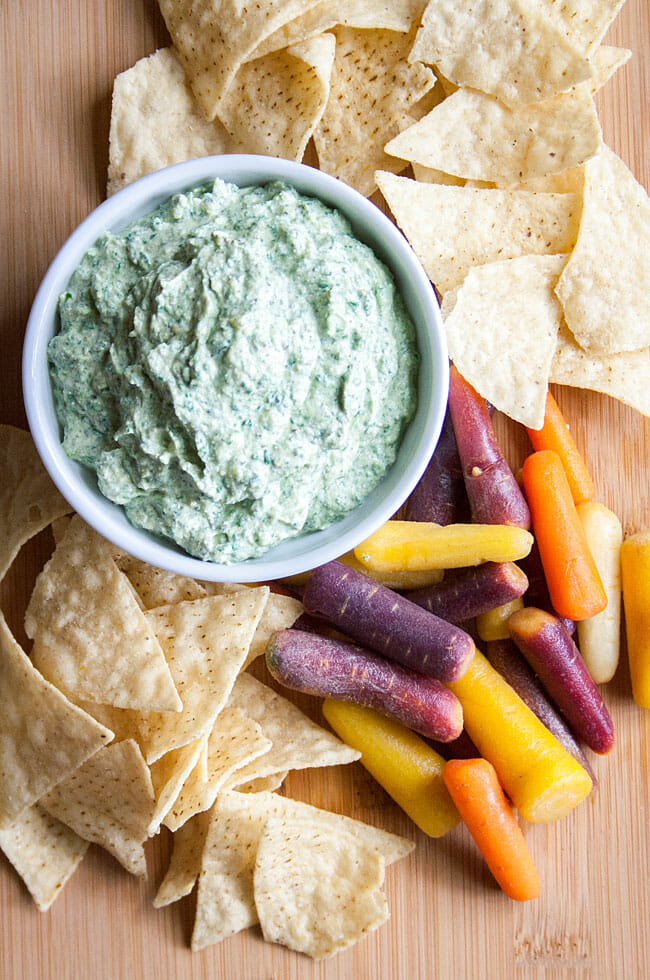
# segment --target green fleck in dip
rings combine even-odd
[[[341,214],[281,183],[245,189],[220,181],[174,197],[118,234],[105,234],[85,255],[59,302],[60,330],[48,346],[56,408],[68,456],[96,471],[101,493],[123,507],[131,523],[168,538],[201,559],[229,563],[256,556],[300,532],[321,529],[347,514],[380,482],[395,459],[404,428],[415,410],[417,363],[414,329],[388,271],[368,247],[356,240]]]

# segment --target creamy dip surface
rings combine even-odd
[[[123,507],[131,523],[170,539],[199,559],[229,563],[260,555],[281,541],[305,531],[321,529],[347,514],[380,482],[394,461],[404,429],[415,411],[418,358],[413,327],[388,270],[353,234],[340,213],[280,182],[245,189],[220,181],[174,197],[118,234],[105,234],[85,255],[59,302],[60,329],[48,349],[57,414],[64,433],[63,447],[69,457],[95,470],[102,494]]]

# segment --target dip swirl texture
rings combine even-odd
[[[415,408],[417,364],[415,331],[389,273],[369,248],[356,239],[341,214],[281,183],[245,189],[220,181],[173,197],[119,234],[105,234],[85,255],[59,302],[60,329],[48,349],[57,414],[64,431],[63,447],[69,457],[96,470],[100,492],[123,507],[131,523],[168,538],[200,559],[230,563],[262,554],[281,541],[304,531],[322,529],[351,511],[379,483],[395,459],[402,433]]]

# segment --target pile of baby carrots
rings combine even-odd
[[[538,897],[540,880],[513,810],[531,822],[548,822],[565,816],[589,794],[596,780],[582,746],[604,755],[614,747],[614,727],[596,685],[612,679],[619,660],[622,592],[624,600],[633,694],[639,706],[650,707],[650,530],[624,539],[619,519],[595,498],[594,484],[554,398],[548,393],[543,428],[528,431],[533,448],[516,479],[497,444],[488,405],[452,366],[447,417],[437,449],[406,506],[406,521],[390,521],[352,552],[288,584],[301,593],[306,613],[291,629],[278,632],[267,647],[267,664],[273,676],[289,687],[325,697],[323,714],[340,737],[361,752],[364,766],[426,834],[439,838],[463,819],[503,892],[518,901]]]

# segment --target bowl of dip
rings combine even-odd
[[[217,581],[256,581],[280,578],[316,567],[352,549],[395,513],[422,475],[441,431],[447,398],[448,360],[438,304],[425,272],[398,228],[373,204],[345,184],[313,168],[269,157],[229,155],[180,163],[139,180],[102,203],[72,234],[52,263],[37,294],[28,322],[23,355],[23,391],[29,425],[41,458],[59,490],[86,521],[117,546],[147,562],[188,576]]]

